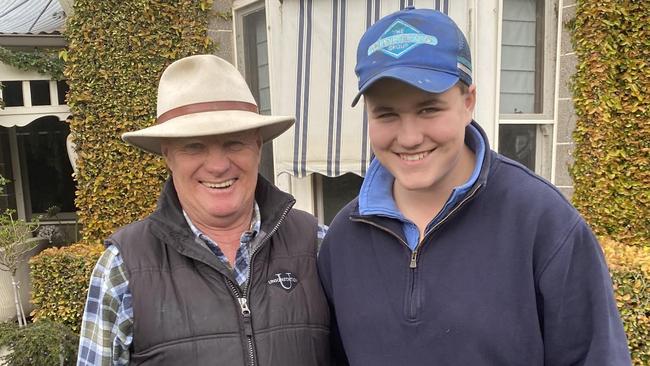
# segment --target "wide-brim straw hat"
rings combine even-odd
[[[149,152],[160,155],[162,139],[219,135],[249,130],[258,130],[264,142],[269,141],[278,136],[292,126],[296,119],[292,116],[275,116],[259,114],[257,105],[243,77],[233,65],[215,55],[195,55],[175,61],[164,70],[159,83],[157,105],[157,125],[135,131],[124,133],[121,138],[128,143]]]

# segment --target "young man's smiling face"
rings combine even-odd
[[[173,181],[182,207],[193,222],[209,226],[217,226],[237,220],[252,212],[261,151],[261,139],[258,131],[245,131],[229,134],[203,137],[170,139],[162,143],[162,151],[167,165],[172,174]]]
[[[429,93],[397,80],[388,78],[377,81],[364,95],[368,116],[370,141],[375,155],[384,167],[388,169],[395,178],[395,189],[437,193],[444,193],[465,182],[471,174],[474,164],[473,154],[464,142],[466,126],[471,122],[475,101],[475,86],[471,86],[464,92],[459,86],[455,86],[443,93]]]

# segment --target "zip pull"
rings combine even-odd
[[[414,269],[417,267],[417,250],[414,250],[412,253],[409,268]]]
[[[240,303],[241,312],[244,317],[250,317],[251,313],[247,303],[247,299],[243,297],[239,297],[238,299],[239,305]]]

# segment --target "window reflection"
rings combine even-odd
[[[499,131],[499,152],[504,155],[514,160],[519,162],[533,171],[535,171],[536,137],[537,126],[530,124],[525,124],[521,125],[501,125]]]
[[[53,206],[59,207],[62,212],[75,212],[74,197],[75,187],[72,175],[72,169],[66,152],[66,138],[69,133],[69,128],[67,123],[59,121],[57,117],[43,117],[24,127],[17,128],[17,138],[20,155],[22,172],[26,194],[27,206],[31,208],[31,213],[43,213]]]

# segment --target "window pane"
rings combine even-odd
[[[322,176],[322,182],[324,214],[323,220],[325,224],[329,225],[340,209],[357,196],[363,180],[364,179],[352,173],[348,173],[338,177],[330,177]]]
[[[540,10],[543,0],[503,0],[503,16],[501,54],[500,105],[500,114],[541,113],[541,68],[542,47],[540,43],[543,39],[542,15]]]
[[[39,80],[35,81],[30,81],[31,98],[33,106],[47,105],[51,104],[49,84],[49,80]]]
[[[65,144],[69,129],[67,123],[61,122],[55,117],[43,117],[24,127],[18,128],[17,136],[19,148],[23,157],[21,166],[28,189],[32,213],[45,213],[49,207],[56,206],[60,208],[62,212],[75,212],[74,198],[75,194],[75,184],[72,178],[73,171],[68,158]]]
[[[259,10],[243,17],[244,62],[246,69],[245,73],[247,82],[257,103],[260,113],[267,115],[271,113],[269,81],[269,70],[268,66],[266,29],[265,12],[263,8]],[[271,142],[263,145],[260,167],[260,174],[272,182],[274,182],[273,151]]]
[[[533,171],[535,171],[536,141],[536,137],[537,125],[501,125],[499,128],[499,153],[519,162]]]
[[[3,89],[3,95],[2,97],[6,107],[24,106],[22,81],[2,81]]]
[[[0,194],[0,210],[3,211],[7,209],[16,209],[14,181],[12,170],[8,130],[7,128],[0,127],[0,175],[11,181],[2,188],[2,192]]]
[[[60,105],[64,105],[66,104],[66,100],[67,92],[69,91],[69,87],[67,83],[68,82],[64,80],[62,81],[57,81],[58,103]]]

